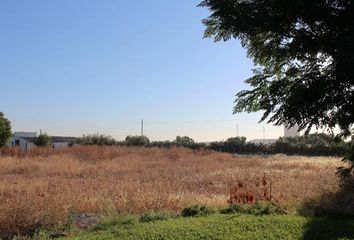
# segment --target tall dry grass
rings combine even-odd
[[[25,233],[40,226],[51,226],[65,220],[69,214],[73,212],[78,213],[82,212],[101,213],[115,211],[119,213],[141,213],[154,210],[162,210],[179,211],[187,205],[198,203],[222,206],[226,205],[230,190],[238,181],[251,182],[265,174],[273,180],[273,193],[282,204],[287,205],[297,203],[338,187],[338,180],[335,174],[335,169],[341,164],[339,159],[316,157],[312,158],[280,156],[260,157],[262,156],[236,157],[229,154],[206,151],[196,151],[180,148],[165,149],[149,148],[77,146],[72,148],[54,152],[47,149],[37,149],[27,154],[16,151],[7,152],[0,156],[0,237],[13,233]]]

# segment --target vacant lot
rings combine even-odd
[[[340,159],[319,157],[313,158],[280,156],[234,156],[227,154],[204,151],[196,151],[180,148],[167,149],[112,147],[90,147],[78,146],[58,152],[47,150],[37,150],[28,154],[10,153],[0,156],[0,235],[17,232],[26,232],[39,226],[50,226],[65,220],[70,213],[127,213],[140,214],[145,212],[166,210],[178,212],[185,206],[198,203],[219,206],[226,206],[230,189],[240,183],[251,186],[261,177],[265,176],[272,180],[272,193],[282,206],[293,210],[308,198],[313,198],[326,191],[335,191],[338,187],[338,180],[335,174],[335,168],[341,165]]]

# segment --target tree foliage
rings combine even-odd
[[[191,146],[196,144],[194,140],[191,138],[187,136],[177,136],[173,143],[177,146],[181,146],[186,147]]]
[[[310,134],[299,137],[280,138],[273,143],[269,144],[258,144],[250,142],[247,142],[245,137],[238,137],[230,138],[225,141],[213,142],[209,144],[208,149],[216,151],[225,152],[236,154],[280,154],[314,156],[344,156],[348,149],[348,144],[329,135],[321,133],[317,133],[313,134]]]
[[[194,141],[191,137],[185,136],[177,136],[175,140],[172,142],[173,146],[182,147],[184,147],[192,149],[202,149],[206,148],[206,145],[202,143],[198,143]]]
[[[146,146],[148,145],[150,141],[148,137],[144,136],[127,136],[125,140],[125,144],[128,146]]]
[[[209,144],[209,148],[213,150],[218,151],[233,153],[245,153],[248,151],[246,150],[248,145],[246,141],[247,139],[244,137],[231,137],[233,138],[229,138],[225,141],[216,142],[212,142]],[[257,153],[257,149],[258,150],[257,148],[254,153]]]
[[[239,39],[256,65],[252,77],[246,80],[252,89],[239,92],[236,97],[234,112],[245,112],[265,111],[261,121],[267,120],[277,125],[285,125],[289,127],[297,124],[300,128],[308,131],[314,126],[318,128],[325,127],[333,128],[338,124],[342,135],[350,135],[352,130],[354,118],[354,2],[349,0],[209,0],[203,0],[199,6],[210,8],[211,15],[202,21],[206,26],[205,37],[213,37],[217,41],[226,41],[232,38]]]
[[[97,134],[92,134],[84,135],[77,139],[76,142],[77,144],[88,145],[98,145],[102,146],[104,145],[111,146],[109,145],[114,145],[118,142],[115,139],[110,136],[108,136],[103,134],[95,133]]]
[[[2,112],[0,112],[0,148],[6,146],[6,145],[10,138],[12,134],[11,127],[11,122],[6,118]]]
[[[333,136],[322,133],[317,133],[294,137],[283,137],[279,138],[276,142],[270,145],[271,151],[273,153],[296,154],[300,154],[310,156],[344,156],[348,149],[347,143],[346,143],[341,139],[334,138]]]

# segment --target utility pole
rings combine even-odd
[[[237,122],[237,137],[239,137],[239,124]]]
[[[141,120],[141,136],[145,135],[144,134],[144,120]]]

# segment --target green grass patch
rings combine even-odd
[[[176,214],[164,212],[152,212],[144,214],[140,217],[140,222],[151,222],[156,221],[167,220],[172,218],[176,218],[177,216]]]
[[[139,221],[139,217],[123,217],[111,222],[101,224],[94,229],[69,238],[78,240],[89,239],[105,239],[109,240],[114,239],[141,239],[180,240],[189,239],[193,240],[212,239],[226,240],[249,239],[320,239],[324,240],[331,239],[354,239],[354,219],[341,219],[315,218],[287,215],[260,215],[258,216],[246,214],[214,214],[206,216],[184,218],[182,217],[158,221],[149,221],[145,222]]]

